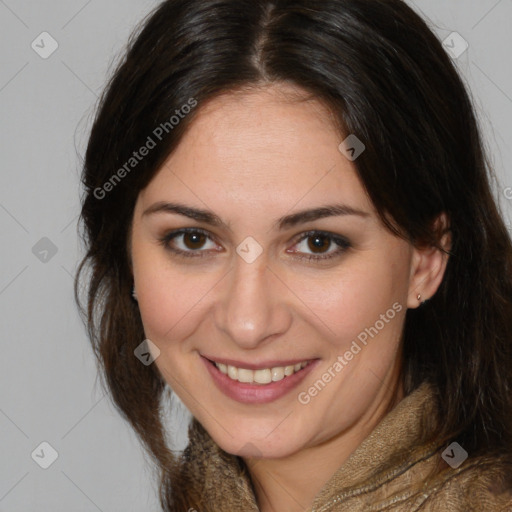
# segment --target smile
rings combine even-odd
[[[226,375],[231,379],[243,383],[253,383],[263,385],[275,382],[280,381],[286,377],[290,376],[307,366],[308,362],[304,360],[304,362],[286,366],[279,366],[254,370],[243,368],[239,368],[235,366],[215,362],[216,367],[220,370],[220,372]]]
[[[319,363],[321,359],[314,359],[302,361],[269,361],[259,365],[254,365],[230,360],[216,361],[203,356],[201,358],[216,388],[226,396],[238,402],[249,404],[262,404],[269,403],[283,397],[299,386],[303,380]]]

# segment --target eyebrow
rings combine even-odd
[[[324,218],[336,216],[357,216],[363,218],[367,218],[371,217],[370,213],[352,207],[348,205],[339,204],[335,205],[328,205],[301,211],[281,217],[273,225],[280,230],[290,228],[299,224],[313,221]],[[163,202],[157,202],[143,212],[143,216],[161,213],[168,213],[181,215],[200,222],[216,227],[230,230],[229,226],[216,214],[208,210],[196,208],[177,203]]]

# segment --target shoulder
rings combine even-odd
[[[437,439],[429,442],[424,441],[423,433],[431,426],[437,424],[435,403],[431,386],[422,385],[397,405],[381,422],[340,468],[317,497],[313,507],[314,512],[392,512],[414,511],[423,512],[447,511],[452,512],[512,512],[512,466],[508,466],[498,457],[469,457],[457,467],[451,467],[442,456],[446,449],[446,444]]]
[[[425,506],[422,510],[445,510],[467,512],[475,511],[496,512],[512,512],[512,471],[504,467],[499,460],[485,457],[469,459],[459,468],[455,470],[451,468],[443,471],[435,481],[428,488],[428,497],[425,501]]]
[[[440,468],[441,452],[436,452],[430,457],[411,465],[408,470],[387,480],[381,487],[374,490],[371,510],[382,512],[437,512],[441,511],[458,512],[512,512],[512,471],[504,466],[498,458],[485,457],[466,460],[459,468],[454,469],[443,464],[442,470],[432,471]]]

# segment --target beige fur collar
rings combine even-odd
[[[432,388],[425,382],[396,406],[391,412],[386,415],[372,432],[340,467],[317,495],[312,506],[307,512],[331,512],[340,511],[353,512],[417,510],[426,511],[461,511],[512,512],[512,481],[504,481],[511,476],[493,470],[492,461],[479,461],[487,465],[476,467],[478,461],[470,458],[457,469],[452,469],[440,456],[445,447],[436,445],[418,446],[417,440],[420,433],[421,419],[435,415]],[[259,512],[248,470],[240,458],[229,454],[220,449],[197,420],[193,419],[189,429],[189,446],[187,450],[187,474],[194,482],[204,499],[204,507],[201,511],[216,511]],[[437,476],[427,479],[429,472],[437,468]],[[496,493],[491,493],[490,489],[494,484]]]

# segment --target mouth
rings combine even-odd
[[[260,366],[228,360],[216,360],[201,356],[204,363],[216,387],[228,397],[242,403],[257,404],[268,403],[282,397],[298,386],[320,361],[319,359],[287,361],[283,362],[276,361],[264,363]]]
[[[278,382],[296,373],[306,367],[311,361],[304,361],[294,364],[255,369],[250,369],[209,360],[220,372],[227,376],[232,380],[242,383],[261,385],[266,385],[272,382]]]

